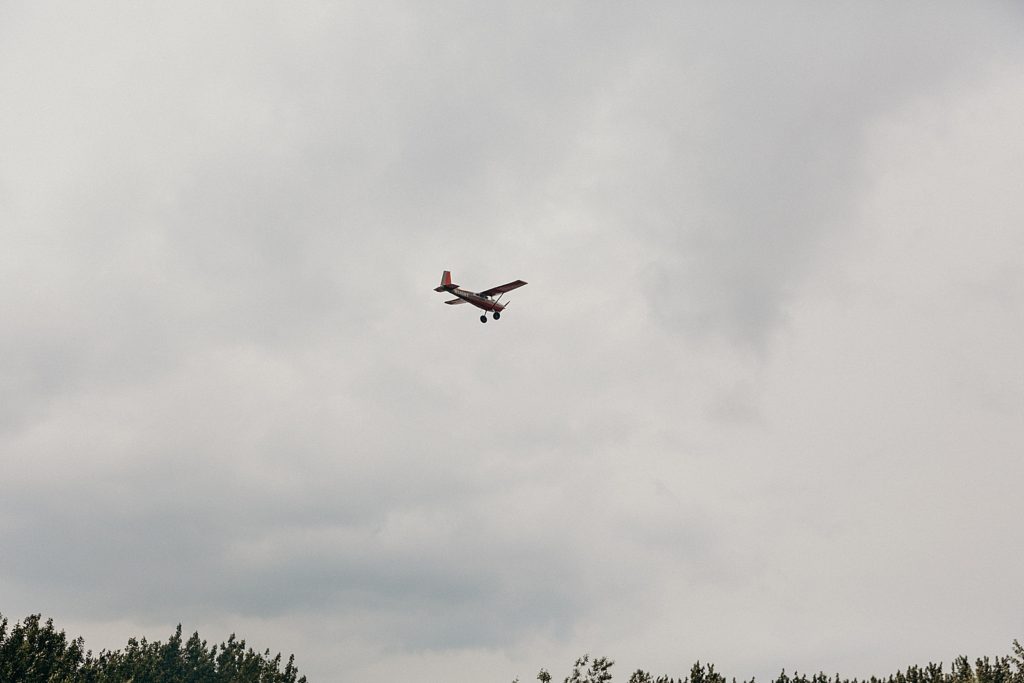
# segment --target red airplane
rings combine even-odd
[[[504,294],[527,284],[523,280],[518,280],[479,292],[473,292],[461,289],[456,285],[452,284],[450,271],[445,270],[442,275],[441,284],[433,291],[440,292],[447,292],[454,294],[457,298],[444,302],[450,305],[456,305],[468,302],[485,311],[491,311],[494,320],[498,320],[501,313],[507,305],[499,302]],[[486,314],[480,316],[480,321],[485,324],[487,320]],[[497,294],[498,298],[492,298]]]

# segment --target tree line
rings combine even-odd
[[[886,676],[872,676],[861,680],[841,677],[838,673],[834,675],[827,675],[822,672],[810,675],[794,672],[791,676],[783,670],[771,683],[1024,683],[1024,646],[1014,639],[1012,655],[977,658],[973,665],[965,655],[953,660],[949,670],[945,671],[943,663],[930,663],[925,666],[913,666]],[[715,669],[713,664],[703,664],[698,661],[691,668],[687,676],[672,677],[665,675],[655,676],[641,669],[636,670],[628,679],[628,683],[731,683],[737,683],[735,676],[729,680]],[[611,681],[614,661],[605,657],[592,657],[585,655],[576,661],[570,674],[564,678],[564,683],[607,683]],[[550,683],[552,676],[546,669],[541,669],[536,678],[542,683]],[[753,678],[742,683],[756,683]]]
[[[218,645],[210,645],[196,633],[184,641],[181,624],[166,642],[130,638],[124,650],[102,651],[97,655],[85,649],[83,638],[69,639],[63,630],[57,631],[51,618],[43,621],[41,615],[32,615],[12,625],[0,613],[0,683],[306,683],[305,675],[299,678],[293,655],[283,664],[281,654],[271,657],[269,650],[259,654],[233,635]]]
[[[52,619],[43,620],[38,613],[12,625],[0,613],[0,683],[306,683],[306,677],[298,674],[293,655],[284,663],[281,654],[258,653],[232,634],[226,642],[211,646],[195,632],[185,641],[180,623],[174,634],[165,642],[131,638],[123,650],[103,651],[96,655],[85,649],[83,638],[71,639],[55,628]],[[910,667],[887,676],[858,679],[843,678],[839,675],[788,673],[784,670],[770,683],[1024,683],[1024,647],[1015,639],[1011,655],[979,658],[972,663],[965,655],[955,658],[947,671],[942,663]],[[684,676],[653,675],[639,668],[628,677],[628,683],[737,683],[736,678],[727,679],[711,665],[697,661]],[[563,683],[611,683],[614,659],[584,655],[575,662]],[[544,668],[535,677],[542,683],[552,683],[552,675]],[[756,683],[752,677],[742,683]]]

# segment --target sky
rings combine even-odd
[[[862,677],[954,657],[1005,654],[1024,633],[1024,495],[1024,127],[1024,11],[1017,2],[511,2],[14,2],[0,4],[0,612],[14,620],[39,611],[95,650],[122,647],[131,635],[165,640],[179,623],[215,643],[236,632],[258,650],[292,653],[309,680],[532,680],[542,666],[559,680],[584,652],[616,659],[616,680],[638,668],[679,677],[698,659],[740,679],[796,670]],[[470,290],[525,279],[502,319],[486,323],[432,291],[444,269]]]

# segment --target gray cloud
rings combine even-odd
[[[658,254],[640,273],[656,314],[670,326],[696,336],[720,336],[760,347],[782,319],[788,301],[821,250],[841,245],[866,181],[860,161],[866,128],[881,114],[956,80],[970,77],[1011,44],[1002,15],[989,5],[981,11],[933,13],[911,4],[883,14],[881,6],[866,4],[820,14],[796,3],[757,8],[682,8],[666,13],[644,38],[644,49],[632,53],[633,63],[593,124],[592,138],[608,150],[597,158],[606,165],[593,198],[613,220],[616,228],[653,242]]]

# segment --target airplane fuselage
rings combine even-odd
[[[480,295],[479,293],[473,292],[459,288],[447,290],[457,297],[483,310],[487,311],[502,312],[506,306],[494,300],[489,297]]]

